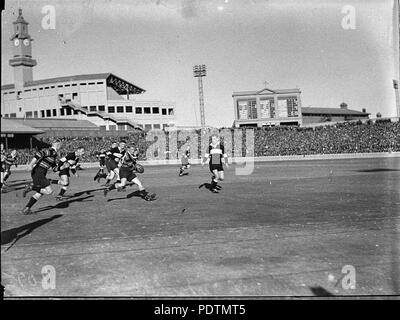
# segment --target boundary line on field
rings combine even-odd
[[[298,161],[321,160],[332,160],[355,159],[387,158],[396,158],[400,157],[400,152],[382,152],[378,153],[354,153],[332,154],[301,155],[283,156],[276,156],[246,157],[231,157],[229,163],[240,164],[248,163],[252,161],[257,162],[267,162],[290,161]],[[171,160],[158,160],[138,161],[143,165],[149,166],[168,165],[181,165],[181,159],[173,159]],[[83,168],[96,168],[99,166],[98,162],[83,162],[81,164]],[[27,170],[28,166],[26,165],[20,165],[16,168],[13,168],[13,171],[20,171]],[[191,159],[190,164],[200,164],[200,159]]]

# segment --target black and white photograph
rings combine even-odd
[[[216,299],[216,304],[201,304],[195,308],[156,302],[151,315],[161,319],[247,315],[250,309],[241,300],[339,299],[397,299],[400,295],[400,187],[399,0],[68,0],[5,0],[1,21],[1,288],[3,300],[49,299],[172,299]],[[237,303],[222,303],[235,298]]]

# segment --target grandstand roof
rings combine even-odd
[[[246,96],[251,95],[270,94],[281,94],[294,93],[298,93],[302,92],[298,88],[292,89],[277,89],[263,88],[263,89],[255,91],[247,91],[233,92],[232,96]]]
[[[145,90],[111,73],[99,73],[97,74],[88,74],[76,75],[60,77],[37,80],[25,82],[25,87],[37,86],[56,83],[65,82],[81,81],[90,80],[106,80],[108,86],[112,87],[116,91],[120,94],[126,94],[126,89],[129,88],[129,94],[139,94],[145,92]],[[14,89],[14,84],[9,84],[5,85],[2,85],[0,89],[5,90]]]
[[[1,133],[7,133],[12,134],[10,133],[19,134],[38,134],[43,133],[43,131],[29,126],[24,124],[22,124],[17,121],[1,118]]]
[[[367,116],[371,113],[362,112],[354,110],[338,108],[333,108],[313,107],[302,107],[301,109],[302,115],[320,114],[333,115],[355,115],[360,116],[362,115]]]
[[[24,125],[34,128],[45,130],[99,130],[99,127],[87,120],[64,119],[32,118],[25,119],[21,118],[16,118],[12,120],[18,123]]]

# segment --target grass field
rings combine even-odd
[[[5,296],[169,296],[304,296],[327,295],[387,295],[400,294],[400,194],[400,158],[376,159],[304,161],[256,163],[254,172],[247,176],[236,176],[234,165],[225,171],[226,179],[220,194],[213,194],[206,188],[211,178],[207,167],[193,166],[188,176],[178,177],[178,168],[174,166],[146,167],[140,178],[149,191],[157,193],[159,199],[149,203],[135,196],[136,187],[132,187],[126,192],[110,192],[106,199],[99,184],[93,181],[94,169],[81,170],[79,179],[73,176],[68,201],[56,202],[53,196],[44,196],[33,208],[36,214],[25,216],[17,213],[29,199],[20,197],[24,182],[29,176],[29,172],[14,172],[9,181],[12,191],[1,195],[1,255],[2,283],[5,288]],[[42,268],[49,265],[55,268],[55,289],[46,289],[42,283]],[[347,265],[355,267],[355,289],[346,287],[348,276],[342,268]],[[54,186],[56,194],[59,186]]]

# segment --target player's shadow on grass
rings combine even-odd
[[[116,200],[129,199],[133,197],[138,197],[142,198],[142,196],[139,190],[137,190],[128,194],[124,197],[115,198],[111,199],[108,199],[107,202],[115,201]]]
[[[396,171],[400,171],[400,169],[383,168],[376,168],[372,169],[369,169],[357,170],[357,172],[367,172],[365,173],[372,172],[387,172]]]
[[[212,192],[212,185],[209,183],[204,183],[202,184],[197,188],[202,189],[200,188],[204,187],[211,192]]]
[[[69,196],[69,198],[76,197],[78,197],[85,194],[88,195],[89,195],[93,192],[102,190],[106,189],[103,187],[101,188],[86,190],[85,190],[72,194],[74,195]]]
[[[4,251],[7,251],[20,239],[28,235],[34,231],[36,229],[49,222],[62,216],[60,213],[49,218],[39,220],[19,227],[7,230],[1,232],[1,245],[5,245],[11,243],[11,245]]]
[[[68,208],[70,203],[77,202],[87,202],[86,199],[94,197],[93,195],[90,195],[88,196],[76,199],[73,199],[57,203],[56,205],[47,206],[34,211],[35,214],[53,209],[64,209]],[[91,201],[93,200],[88,200]]]
[[[310,287],[310,289],[314,296],[322,297],[326,297],[335,296],[335,295],[331,293],[322,287],[318,286],[316,287]]]

